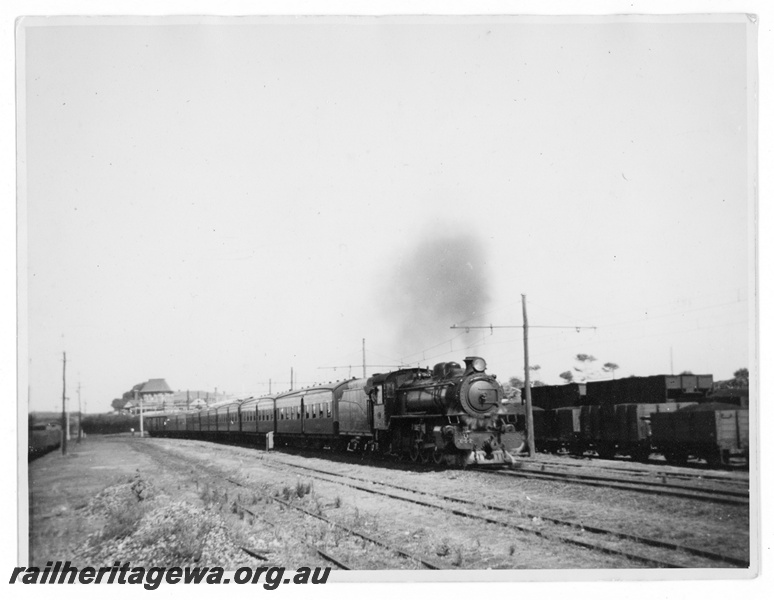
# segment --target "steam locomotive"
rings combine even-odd
[[[455,362],[438,363],[434,368],[410,368],[374,375],[370,378],[346,380],[228,404],[197,411],[152,414],[145,417],[149,433],[156,436],[181,437],[262,442],[268,439],[278,446],[309,447],[368,452],[404,458],[411,461],[464,466],[471,464],[509,464],[524,447],[523,416],[507,409],[503,402],[503,390],[495,376],[486,373],[486,362],[481,357],[466,357],[463,367]]]

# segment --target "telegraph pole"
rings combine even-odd
[[[363,368],[363,377],[365,380],[366,376],[366,359],[365,342],[365,338],[363,338],[362,343]]]
[[[141,394],[139,394],[139,390],[135,389],[134,391],[135,399],[135,405],[139,397],[140,421],[140,437],[144,437],[144,429],[143,398]]]
[[[61,439],[61,443],[62,455],[66,455],[67,451],[67,442],[66,429],[67,425],[66,402],[66,352],[63,352],[63,380],[62,403],[62,416]]]
[[[82,415],[81,392],[81,384],[80,380],[77,388],[78,396],[78,410],[79,408],[78,430],[77,443],[80,444],[82,436]]]
[[[488,329],[492,330],[496,328],[522,328],[524,332],[523,342],[524,346],[525,398],[525,424],[527,431],[527,442],[529,449],[529,454],[530,458],[534,458],[535,454],[534,431],[534,424],[531,397],[531,393],[529,373],[529,355],[528,332],[529,327],[528,322],[526,304],[526,295],[522,294],[522,301],[523,325],[512,325],[464,326],[452,325],[450,329]],[[532,328],[571,329],[578,331],[582,329],[595,329],[597,327],[573,326],[537,325]]]
[[[674,375],[673,358],[673,348],[674,347],[670,346],[670,372],[673,376]]]
[[[528,321],[526,305],[526,295],[522,294],[523,329],[524,335],[524,360],[525,382],[525,411],[527,434],[527,441],[529,448],[529,454],[530,458],[535,458],[534,427],[530,383],[529,374],[529,356],[528,333]]]
[[[66,439],[69,441],[71,438],[70,424],[69,403],[70,398],[68,396],[66,399],[67,403],[66,418]]]

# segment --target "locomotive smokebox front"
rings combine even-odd
[[[502,400],[502,388],[494,381],[488,377],[479,377],[473,376],[465,379],[460,388],[460,403],[464,411],[471,416],[480,417],[486,416],[492,414],[498,410]]]

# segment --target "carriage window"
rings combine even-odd
[[[330,402],[327,402],[325,403],[327,418],[331,418],[331,407]]]

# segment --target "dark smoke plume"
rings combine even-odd
[[[485,254],[483,244],[470,234],[450,231],[446,231],[425,236],[414,248],[401,258],[390,280],[391,284],[386,291],[385,305],[388,310],[388,316],[400,338],[396,342],[396,346],[409,353],[418,352],[453,336],[455,332],[449,329],[452,324],[475,324],[476,317],[483,314],[490,299],[487,281]]]

